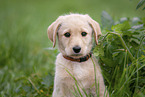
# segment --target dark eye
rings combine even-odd
[[[63,35],[66,37],[70,37],[72,35],[68,32]]]
[[[82,32],[81,34],[82,36],[86,36],[88,34],[86,32]]]

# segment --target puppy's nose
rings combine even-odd
[[[77,46],[75,46],[74,48],[73,46],[73,50],[75,53],[79,53],[81,51],[81,47]]]

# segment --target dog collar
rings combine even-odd
[[[87,55],[80,58],[74,58],[67,56],[63,56],[65,59],[76,62],[84,62],[88,60],[92,55],[92,53],[91,53],[87,54]]]

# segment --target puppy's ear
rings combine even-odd
[[[56,36],[60,25],[61,25],[58,21],[57,19],[56,21],[51,24],[48,28],[47,33],[48,33],[48,37],[53,43],[53,47],[55,47],[56,41]]]
[[[99,24],[99,23],[94,20],[89,16],[87,15],[89,19],[89,24],[90,24],[92,28],[94,33],[94,37],[96,44],[98,44],[98,40],[101,35],[102,35],[101,30]]]

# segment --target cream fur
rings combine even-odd
[[[55,46],[56,42],[56,38],[58,34],[58,45],[60,52],[57,57],[56,60],[56,66],[55,70],[56,70],[55,74],[54,85],[53,97],[73,97],[74,87],[76,87],[75,82],[75,80],[70,76],[72,75],[77,79],[77,83],[78,83],[82,94],[85,96],[84,91],[83,93],[82,88],[89,94],[91,93],[94,97],[98,96],[96,94],[95,81],[95,77],[94,66],[93,61],[95,64],[96,68],[96,74],[97,82],[99,82],[99,88],[98,86],[99,91],[99,95],[100,97],[104,97],[105,89],[104,81],[102,76],[100,67],[95,57],[93,56],[88,60],[84,62],[78,63],[80,62],[73,62],[64,58],[63,55],[65,55],[70,56],[74,58],[78,58],[86,55],[91,51],[93,42],[92,41],[92,37],[94,33],[94,38],[97,45],[98,39],[98,35],[102,34],[101,33],[100,27],[98,23],[92,19],[87,15],[75,14],[71,14],[69,15],[61,16],[54,22],[48,27],[48,35],[49,39],[53,42],[53,46]],[[81,51],[79,53],[75,54],[72,48],[74,47],[77,46],[81,47]],[[70,37],[66,37],[63,35],[67,32],[68,32],[72,35]],[[86,32],[87,34],[84,38],[81,34],[82,32]],[[71,75],[70,74],[68,73],[71,73]]]

